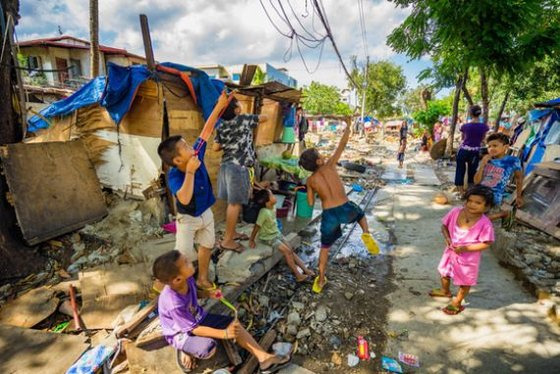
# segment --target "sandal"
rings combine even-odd
[[[242,253],[245,249],[246,248],[242,245],[238,243],[238,245],[233,248],[224,247],[220,242],[219,247],[220,249],[224,251],[233,251],[237,253]]]
[[[446,307],[442,308],[442,310],[445,314],[450,315],[456,315],[462,312],[465,308],[463,305],[457,307],[451,304],[448,304]]]
[[[434,288],[429,292],[429,296],[434,297],[452,298],[452,294],[451,293],[447,294],[443,292],[444,291],[439,288]]]
[[[275,373],[289,365],[291,361],[291,356],[279,356],[283,359],[281,362],[273,364],[266,369],[259,369],[258,373],[261,374],[271,374]]]
[[[321,277],[317,276],[314,281],[312,289],[312,291],[318,294],[320,294],[326,285],[328,281],[328,280],[325,276],[325,282],[322,287],[321,285],[320,287],[319,280],[320,278]]]

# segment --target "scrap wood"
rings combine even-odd
[[[85,336],[53,333],[18,327],[0,325],[0,373],[29,374],[63,373],[88,349],[89,345]]]
[[[56,311],[60,300],[55,295],[55,291],[44,286],[28,292],[3,306],[0,312],[0,323],[2,324],[29,328],[34,326],[48,317]]]
[[[129,305],[136,304],[143,300],[149,299],[151,282],[150,273],[145,263],[130,265],[104,265],[91,270],[80,272],[79,276],[82,289],[82,303],[81,316],[86,328],[91,329],[112,329],[112,323],[122,310]]]
[[[271,329],[259,340],[259,345],[267,352],[276,339],[277,332],[273,329]],[[237,373],[238,374],[252,374],[255,370],[259,364],[257,359],[252,355],[245,363]]]
[[[158,298],[153,300],[147,305],[141,309],[133,316],[131,320],[123,325],[118,327],[115,332],[117,337],[121,338],[130,333],[156,309],[157,305]]]
[[[238,346],[231,341],[229,340],[222,340],[223,345],[227,356],[229,360],[232,365],[237,366],[241,364],[243,362],[238,350]]]

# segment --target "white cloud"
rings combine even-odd
[[[290,44],[290,40],[280,35],[274,28],[266,16],[260,2],[256,0],[164,0],[100,0],[99,18],[100,16],[101,43],[128,49],[131,53],[144,54],[138,16],[142,12],[148,15],[156,59],[163,61],[172,61],[193,66],[210,63],[231,64],[268,62],[275,66],[285,66],[301,84],[307,84],[314,80],[342,87],[346,86],[345,76],[329,42],[325,46],[320,68],[313,74],[307,73],[297,51],[293,51],[291,60],[286,63],[283,59],[284,54]],[[26,0],[20,11],[22,17],[17,29],[20,40],[55,35],[59,24],[65,33],[88,38],[89,6],[87,1],[63,0]],[[349,64],[350,56],[355,55],[363,61],[364,54],[360,35],[358,1],[324,0],[325,9],[332,31],[345,63]],[[394,53],[385,45],[386,37],[407,15],[409,11],[394,7],[393,3],[385,1],[363,0],[368,42],[368,53],[373,60],[391,57]],[[312,0],[289,0],[307,29],[323,30],[322,25],[310,14],[306,17],[302,17],[307,2],[309,14]],[[308,50],[304,52],[308,66],[315,66],[318,53]],[[294,20],[286,0],[281,0],[287,13]],[[272,11],[269,0],[262,0],[268,9]]]

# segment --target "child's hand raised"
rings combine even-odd
[[[189,160],[186,167],[187,172],[193,173],[200,167],[201,163],[201,161],[195,156],[194,156],[189,159]]]

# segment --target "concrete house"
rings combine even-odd
[[[63,35],[58,37],[30,40],[19,42],[18,47],[26,62],[29,72],[29,78],[36,76],[32,69],[57,70],[52,72],[43,72],[46,86],[76,88],[91,79],[90,72],[89,41],[70,36]],[[100,45],[100,74],[105,76],[107,63],[112,62],[125,66],[147,63],[145,58],[131,53],[123,49]]]

